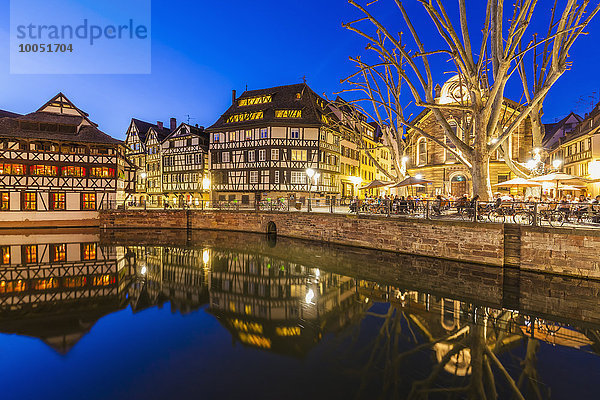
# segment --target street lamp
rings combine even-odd
[[[558,170],[561,166],[563,162],[563,161],[559,159],[556,159],[552,161],[552,166],[553,164],[554,169]]]
[[[318,178],[319,178],[320,174],[313,169],[311,168],[307,168],[305,172],[307,176],[309,179],[309,186],[308,211],[312,211],[311,202],[311,189],[313,182],[313,178],[315,182],[315,185]]]

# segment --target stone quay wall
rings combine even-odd
[[[452,221],[429,220],[319,213],[301,213],[238,211],[133,210],[129,211],[104,211],[100,213],[100,228],[165,229],[169,228],[266,233],[271,222],[276,227],[277,235],[281,236],[382,250],[495,266],[506,266],[523,270],[600,280],[600,231],[589,229],[566,229]]]

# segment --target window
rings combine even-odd
[[[82,196],[81,202],[82,210],[96,210],[96,194],[94,193],[82,193],[81,198]]]
[[[294,161],[306,161],[307,159],[307,151],[305,150],[292,149],[291,160]]]
[[[258,171],[250,171],[250,183],[253,184],[258,183]]]
[[[0,175],[24,175],[26,170],[26,169],[25,165],[19,164],[0,164]]]
[[[97,256],[97,244],[95,243],[82,243],[81,246],[81,259],[84,261],[96,260]]]
[[[253,138],[253,131],[251,130],[246,130],[245,133],[245,140],[252,140]]]
[[[31,175],[42,176],[57,176],[58,174],[58,170],[56,166],[44,165],[33,165],[30,167],[30,171]]]
[[[262,149],[260,150],[259,151],[259,161],[266,161],[266,150]]]
[[[271,149],[271,159],[272,161],[276,161],[279,160],[279,149]]]
[[[0,194],[0,211],[6,211],[10,210],[10,193],[8,192],[3,192],[1,193]]]
[[[260,137],[261,139],[265,139],[268,138],[268,129],[266,128],[261,128],[260,131]]]
[[[299,137],[300,129],[298,128],[291,128],[290,133],[290,137],[293,139],[298,139]]]
[[[226,123],[232,123],[248,121],[260,119],[264,118],[263,117],[263,111],[259,111],[255,112],[250,112],[232,115],[228,117],[227,116]]]
[[[68,166],[66,167],[62,167],[61,171],[61,175],[64,177],[84,177],[86,170],[82,167]]]
[[[34,192],[24,192],[22,198],[22,210],[26,210],[33,211],[37,210],[37,194]]]
[[[222,160],[220,160],[224,163],[229,163],[230,161],[230,153],[228,152],[223,152],[222,155]]]
[[[92,167],[94,168],[90,168],[90,177],[107,178],[112,178],[115,176],[113,168],[101,167]]]
[[[292,171],[291,174],[291,183],[294,184],[305,184],[306,182],[306,175],[304,171]]]
[[[248,160],[246,161],[251,162],[255,162],[255,151],[253,150],[249,151],[248,152]]]
[[[29,264],[35,264],[38,262],[37,253],[37,245],[25,245],[23,249],[23,259],[24,263]]]
[[[427,143],[425,138],[420,138],[417,143],[417,164],[418,166],[425,165],[427,162]]]
[[[268,170],[265,170],[261,171],[261,183],[269,183],[269,172]]]
[[[2,265],[9,265],[11,261],[10,252],[10,246],[0,246],[0,250],[1,260],[0,260]]]
[[[510,174],[498,174],[498,182],[499,184],[507,181],[510,179]]]
[[[66,262],[66,244],[54,244],[50,246],[50,254],[51,262]]]
[[[271,95],[265,95],[263,96],[257,96],[238,100],[238,106],[241,107],[251,105],[255,105],[269,103],[273,100]]]
[[[302,118],[302,110],[298,109],[284,109],[282,110],[275,110],[275,117],[278,118],[282,118],[297,119]]]
[[[280,182],[280,171],[275,171],[274,176],[274,182],[275,184],[279,184]]]
[[[64,193],[50,193],[50,209],[53,210],[65,210],[66,208],[66,194]]]
[[[220,135],[219,133],[215,133],[213,136],[214,140],[215,143],[219,143],[220,139]]]

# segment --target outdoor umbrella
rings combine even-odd
[[[556,184],[556,196],[558,196],[559,186],[560,183],[565,182],[572,184],[583,183],[584,185],[587,181],[586,179],[576,176],[559,172],[556,172],[544,175],[529,179],[532,181],[541,182],[550,182]]]
[[[363,187],[359,188],[359,190],[365,190],[383,187],[387,186],[391,184],[390,182],[385,182],[378,180],[374,180],[370,182],[370,183]]]
[[[534,182],[534,181],[522,178],[515,178],[510,180],[493,185],[493,186],[504,187],[538,187],[542,186],[542,182]]]
[[[411,176],[398,183],[391,186],[391,188],[396,188],[408,186],[415,186],[413,185],[432,183],[432,182],[427,180],[421,179],[414,177]]]

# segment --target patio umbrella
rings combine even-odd
[[[510,180],[493,185],[493,186],[504,187],[538,187],[542,186],[542,182],[534,182],[534,181],[522,178],[515,178]]]
[[[408,186],[413,186],[421,184],[425,184],[432,183],[432,181],[424,180],[426,179],[421,179],[414,177],[411,176],[398,183],[391,186],[391,188],[396,188]]]
[[[559,184],[563,182],[567,182],[571,184],[577,184],[581,183],[585,184],[587,181],[586,179],[576,176],[559,172],[556,172],[544,175],[529,179],[532,181],[541,182],[550,182],[556,184],[556,194],[558,197]]]
[[[361,190],[365,190],[383,187],[390,185],[392,184],[389,182],[385,182],[378,180],[373,180],[365,186],[358,189]]]

